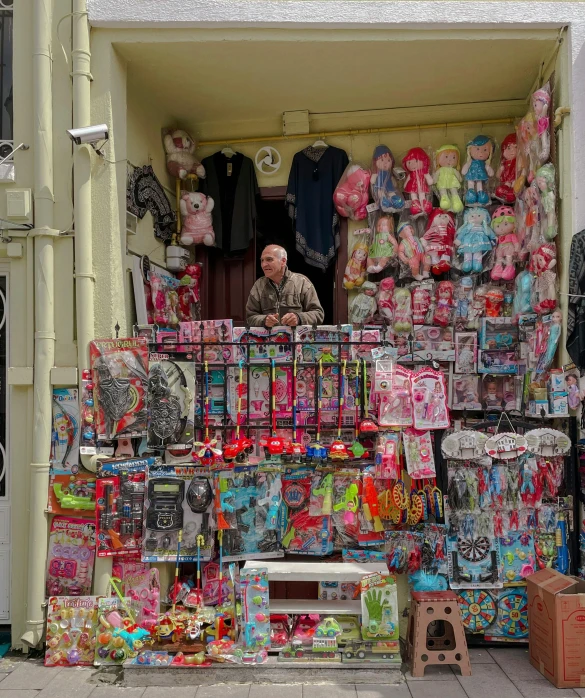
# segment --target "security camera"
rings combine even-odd
[[[88,143],[93,146],[100,141],[108,140],[109,136],[108,126],[105,124],[99,124],[99,125],[70,129],[67,132],[72,141],[77,145]]]

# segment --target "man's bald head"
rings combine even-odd
[[[287,253],[285,249],[278,245],[269,245],[263,249],[261,257],[261,266],[265,276],[276,283],[280,283],[283,276],[287,261]]]

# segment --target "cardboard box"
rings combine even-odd
[[[563,575],[555,570],[547,568],[527,577],[529,633],[529,653],[531,663],[552,683],[559,688],[585,687],[585,581]]]

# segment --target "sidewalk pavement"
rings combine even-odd
[[[95,668],[45,668],[39,660],[27,660],[19,656],[7,657],[0,661],[0,698],[116,698],[159,698],[164,692],[164,698],[272,698],[275,693],[281,698],[330,698],[333,692],[340,698],[464,698],[557,698],[585,696],[585,689],[556,689],[529,663],[527,650],[514,648],[470,649],[473,677],[463,677],[448,667],[430,667],[423,679],[414,678],[407,672],[403,683],[395,685],[307,685],[229,684],[212,686],[164,688],[125,688],[113,685],[99,685]],[[436,681],[442,682],[438,688]]]

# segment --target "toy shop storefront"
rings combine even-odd
[[[414,637],[405,626],[413,592],[454,592],[467,643],[529,642],[527,576],[544,569],[577,575],[579,560],[576,409],[580,406],[580,369],[563,366],[566,320],[567,260],[572,234],[568,128],[557,108],[568,106],[567,45],[558,29],[437,31],[355,30],[317,31],[238,29],[111,29],[97,27],[92,33],[92,119],[109,123],[111,134],[103,162],[96,159],[92,198],[112,201],[108,213],[94,205],[94,237],[126,235],[126,253],[120,266],[96,253],[96,334],[79,398],[70,390],[56,419],[80,421],[78,443],[56,441],[50,488],[51,531],[46,592],[48,597],[47,663],[222,666],[245,663],[291,666],[399,668]],[[263,275],[258,259],[266,243],[287,248],[290,269],[311,279],[324,309],[322,324],[248,328],[244,308],[252,284]],[[59,628],[64,608],[81,600],[100,609],[95,643],[70,652]],[[63,539],[82,530],[84,554],[72,578],[60,575]],[[452,624],[458,652],[446,657],[468,671],[458,623]],[[97,472],[77,470],[81,460]]]

